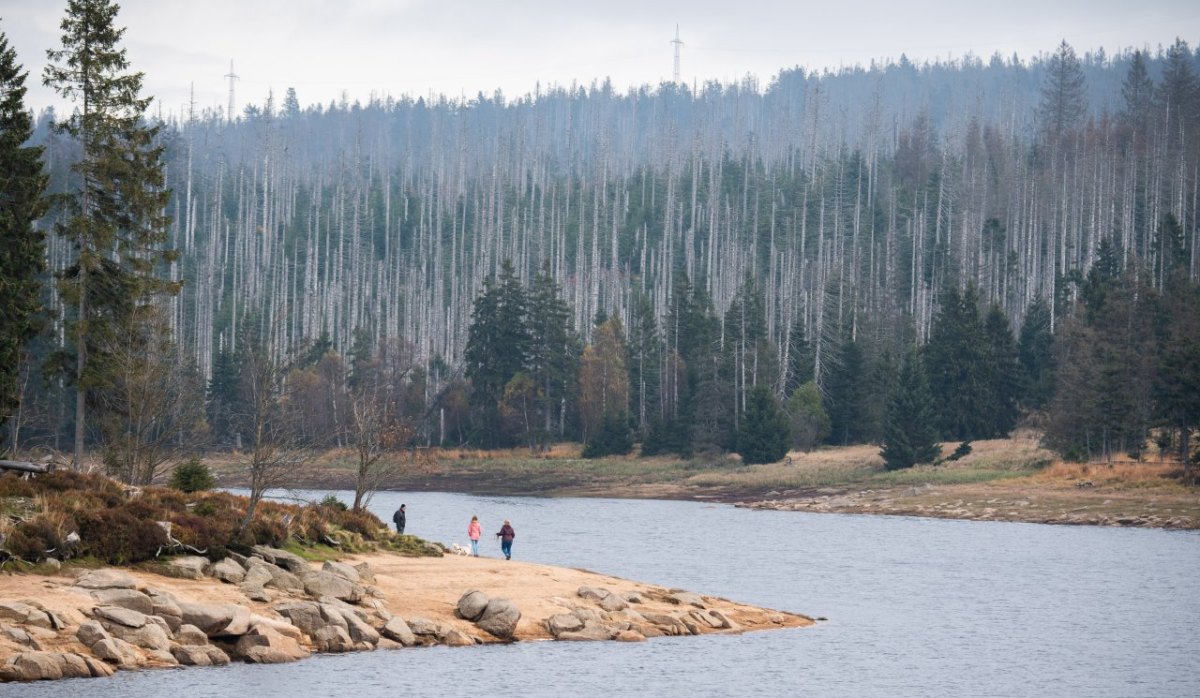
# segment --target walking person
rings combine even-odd
[[[406,522],[406,505],[402,503],[398,510],[393,514],[393,521],[396,527],[397,533],[402,534],[404,533]]]
[[[467,532],[470,540],[471,550],[472,556],[478,557],[478,544],[481,533],[481,526],[477,516],[473,516],[469,524]]]
[[[501,548],[506,560],[511,559],[512,542],[515,537],[515,532],[509,520],[504,520],[502,528],[496,535],[501,541]]]

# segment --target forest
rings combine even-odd
[[[0,418],[5,421],[0,451],[96,451],[115,475],[146,483],[188,455],[216,448],[252,453],[257,463],[284,463],[300,450],[352,447],[366,469],[388,451],[420,446],[545,447],[553,441],[583,442],[585,455],[738,452],[745,462],[770,462],[821,444],[880,443],[889,468],[933,461],[938,443],[1001,437],[1026,423],[1067,459],[1142,457],[1152,445],[1192,462],[1191,434],[1200,424],[1200,57],[1182,40],[1159,50],[1079,53],[1065,41],[1042,55],[876,63],[831,71],[783,70],[766,82],[647,85],[619,93],[607,80],[465,99],[379,96],[306,106],[291,87],[235,114],[193,106],[177,116],[155,113],[120,45],[115,6],[104,0],[71,0],[62,39],[42,80],[75,104],[73,113],[30,113],[22,103],[26,73],[5,39],[0,44],[0,146],[4,249],[0,255]],[[102,57],[83,71],[74,59],[84,47]]]

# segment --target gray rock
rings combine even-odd
[[[234,618],[240,607],[229,604],[206,604],[186,602],[179,602],[182,623],[192,625],[198,628],[210,637],[221,634]]]
[[[134,647],[129,643],[117,638],[101,640],[90,647],[91,652],[100,659],[114,663],[123,668],[135,668],[138,664],[138,656]]]
[[[309,570],[309,565],[303,558],[286,551],[266,546],[253,546],[252,552],[270,563],[285,569],[293,573],[302,575]]]
[[[376,645],[380,639],[380,635],[378,631],[355,614],[343,612],[342,615],[347,625],[347,629],[352,640],[372,646]]]
[[[628,604],[642,604],[644,601],[640,593],[635,591],[623,593],[622,597]]]
[[[456,610],[458,617],[471,621],[476,621],[481,617],[487,606],[489,601],[488,597],[482,592],[477,590],[471,590],[464,593],[457,603]]]
[[[475,639],[459,630],[451,628],[446,630],[439,638],[442,644],[451,647],[455,647],[470,646],[475,644]]]
[[[374,583],[375,579],[373,571],[368,563],[365,561],[354,566],[355,569],[358,573],[362,582],[369,583]]]
[[[237,657],[253,663],[281,663],[299,660],[310,655],[296,640],[269,630],[264,630],[241,636],[234,647],[234,653]]]
[[[679,605],[689,605],[701,609],[705,609],[706,605],[700,595],[692,592],[679,592],[668,595],[667,600],[670,602]]]
[[[519,609],[507,599],[498,598],[490,600],[476,624],[480,628],[492,635],[503,640],[508,640],[512,639],[521,616]]]
[[[180,556],[167,561],[158,567],[157,571],[168,576],[187,579],[204,579],[204,572],[208,565],[208,560],[199,556]]]
[[[148,622],[142,626],[136,628],[102,620],[101,622],[114,638],[120,639],[136,646],[151,650],[169,650],[171,643],[168,633],[160,625]]]
[[[430,620],[420,617],[410,617],[407,622],[411,631],[415,636],[432,637],[437,637],[438,633],[438,626]]]
[[[578,608],[572,611],[572,615],[573,615],[583,622],[592,621],[603,621],[604,618],[601,612],[594,609],[586,608]]]
[[[64,678],[85,678],[93,676],[87,662],[79,655],[72,653],[29,651],[18,653],[8,658],[0,667],[0,681],[21,681],[54,680]]]
[[[154,604],[149,596],[137,590],[118,588],[100,589],[91,592],[92,597],[104,606],[114,606],[129,609],[147,615],[152,615],[154,611]]]
[[[152,615],[162,618],[172,633],[178,630],[182,623],[182,612],[174,596],[166,592],[148,589],[147,594],[152,602],[153,608]]]
[[[233,615],[228,624],[216,634],[220,636],[227,636],[236,637],[241,636],[250,631],[253,620],[252,615],[248,609],[239,605],[233,605]]]
[[[325,561],[322,566],[322,570],[343,578],[351,582],[356,584],[361,581],[361,576],[356,568],[345,563],[333,561]]]
[[[355,644],[345,629],[331,625],[321,627],[312,636],[312,640],[320,652],[346,652],[355,650]]]
[[[271,602],[275,598],[272,594],[262,587],[245,587],[243,584],[242,592],[249,600],[267,603]]]
[[[385,625],[382,632],[384,636],[401,644],[406,647],[410,647],[417,644],[417,639],[407,623],[400,616],[393,616]]]
[[[568,614],[564,613],[551,616],[544,621],[547,630],[555,637],[565,632],[574,632],[580,630],[584,627],[584,622],[573,614]]]
[[[686,626],[679,618],[669,615],[646,612],[642,612],[643,617],[651,624],[667,635],[674,636],[691,634]]]
[[[271,575],[271,579],[264,585],[285,591],[299,592],[303,592],[305,588],[304,583],[300,577],[291,572],[274,565],[265,565],[263,566]]]
[[[10,620],[20,623],[46,628],[54,628],[54,623],[49,614],[28,603],[19,601],[0,602],[0,619]]]
[[[55,558],[48,558],[43,561],[43,565],[47,568],[52,572],[57,572],[61,571],[62,566],[62,562]]]
[[[320,607],[317,603],[309,601],[294,601],[275,605],[273,609],[282,616],[288,619],[290,623],[308,635],[314,637],[318,630],[329,625],[322,615]]]
[[[246,576],[246,570],[238,563],[230,558],[226,557],[210,566],[208,570],[210,575],[224,582],[232,584],[240,584]]]
[[[270,570],[275,567],[259,560],[259,564],[253,564],[243,573],[243,577],[240,583],[243,588],[256,586],[261,587],[272,581],[273,577]]]
[[[27,631],[21,628],[7,626],[0,630],[0,635],[17,644],[33,650],[42,650],[43,648],[36,638]]]
[[[203,646],[208,644],[208,638],[206,634],[196,626],[188,624],[183,624],[175,634],[175,640],[179,645],[190,646]]]
[[[134,589],[138,586],[136,580],[128,574],[122,571],[110,568],[103,568],[86,572],[77,579],[75,585],[87,589],[104,589],[115,588]]]
[[[94,657],[84,655],[80,655],[87,666],[92,677],[100,678],[112,676],[115,672],[114,668],[105,662]]]
[[[645,636],[636,630],[629,629],[617,632],[613,639],[622,642],[641,642],[646,640]]]
[[[612,630],[600,623],[593,621],[589,621],[581,629],[574,631],[564,632],[556,636],[556,639],[567,641],[606,641],[612,639],[617,632]]]
[[[81,623],[76,632],[76,638],[86,647],[90,648],[96,643],[111,637],[101,624],[93,620]]]
[[[729,627],[729,622],[721,613],[702,610],[696,610],[687,614],[694,620],[713,629],[724,629]]]
[[[623,610],[629,607],[628,603],[615,594],[609,594],[600,600],[600,607],[606,611],[610,612],[615,612]]]
[[[180,663],[168,649],[163,649],[147,650],[145,653],[146,663],[155,666],[176,666]]]
[[[135,629],[145,626],[147,622],[147,615],[140,612],[116,606],[100,606],[92,608],[92,615],[98,619],[107,626],[113,624]]]
[[[170,648],[170,653],[180,665],[191,666],[220,666],[227,665],[230,660],[227,654],[219,648],[211,645],[176,645]]]
[[[336,603],[325,602],[317,604],[322,618],[326,624],[335,625],[344,629],[349,629],[344,612]]]
[[[599,589],[587,586],[580,586],[577,592],[577,595],[588,600],[600,601],[612,593],[605,589]]]
[[[357,602],[363,597],[362,587],[338,575],[325,571],[320,571],[306,577],[303,581],[303,587],[305,592],[314,598],[331,597],[350,602]]]

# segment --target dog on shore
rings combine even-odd
[[[451,548],[451,552],[454,554],[464,556],[470,556],[470,549],[457,543],[452,543]]]

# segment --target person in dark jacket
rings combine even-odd
[[[511,559],[512,542],[515,537],[515,532],[509,520],[505,520],[501,529],[496,535],[501,541],[501,548],[506,560]]]
[[[401,504],[400,508],[393,514],[393,519],[397,532],[403,535],[406,523],[406,504]]]

